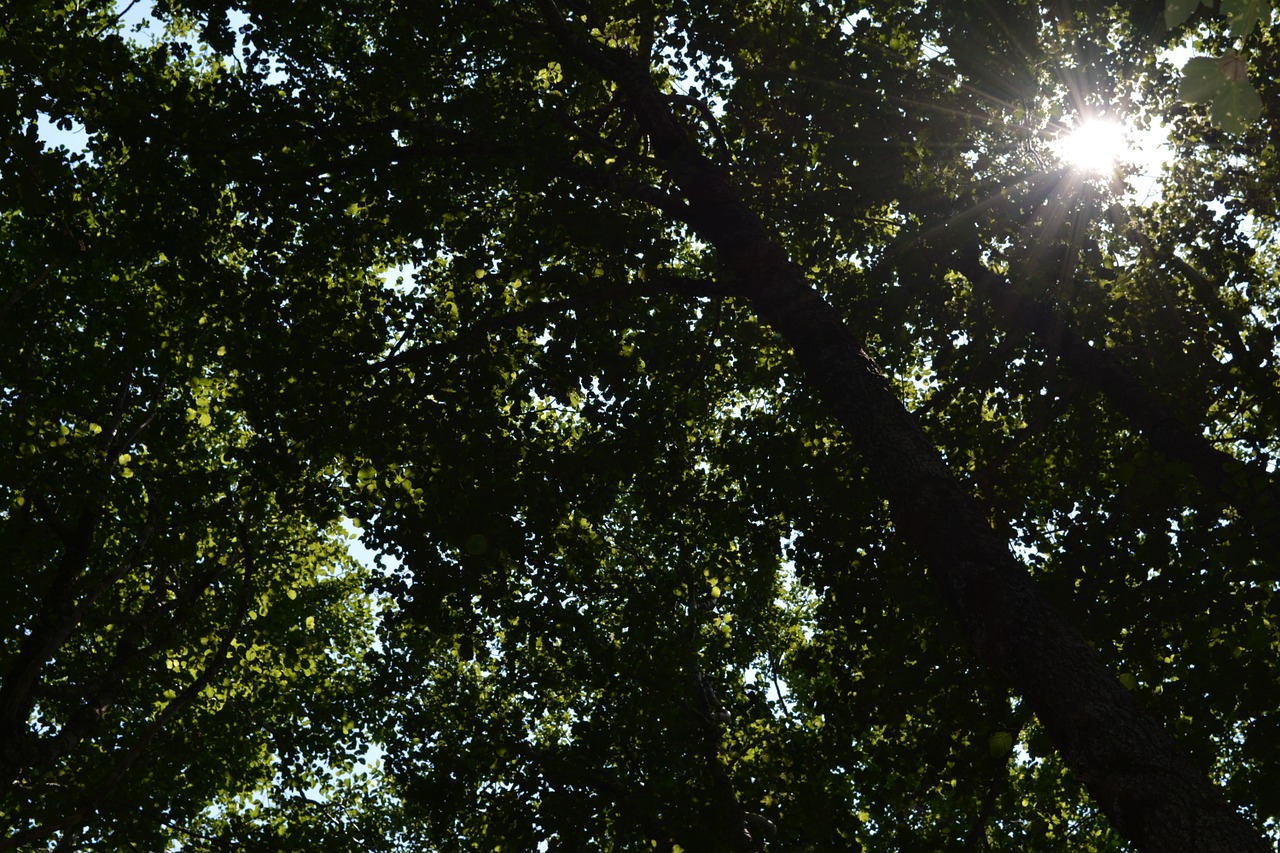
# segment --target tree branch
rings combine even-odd
[[[976,276],[975,291],[983,294],[1006,329],[1014,333],[1033,333],[1043,341],[1052,339],[1056,344],[1060,363],[1070,374],[1100,390],[1116,410],[1126,417],[1156,451],[1171,459],[1187,463],[1208,492],[1235,507],[1259,537],[1280,552],[1280,482],[1260,463],[1241,460],[1212,444],[1202,432],[1181,420],[1159,396],[1127,370],[1110,352],[1093,346],[1067,325],[1065,319],[1053,309],[1023,293],[1001,277],[985,269],[980,272],[961,271]]]
[[[661,817],[661,806],[644,786],[629,787],[608,775],[581,767],[568,760],[549,751],[522,743],[514,746],[514,751],[538,765],[543,778],[552,785],[585,785],[612,801],[627,819],[634,821],[655,845],[662,845],[661,849],[669,851],[679,847],[691,849],[680,844]]]
[[[21,832],[0,841],[0,851],[19,849],[86,820],[114,790],[123,776],[149,746],[157,734],[176,716],[188,707],[231,659],[231,644],[240,632],[252,598],[252,581],[257,572],[253,550],[249,545],[247,526],[241,518],[241,534],[245,543],[244,570],[237,608],[230,627],[211,656],[211,662],[196,679],[171,700],[104,777],[86,789],[79,808],[71,814]]]
[[[750,815],[757,820],[750,820],[747,812],[741,806],[733,780],[721,759],[721,723],[730,716],[723,709],[696,659],[692,665],[691,676],[694,700],[693,712],[701,735],[706,766],[712,779],[712,797],[730,850],[736,853],[756,853],[763,849],[763,836],[769,833],[766,827],[772,828],[772,823],[757,815]],[[761,837],[757,838],[751,831],[753,826]]]
[[[395,353],[399,343],[388,356],[372,365],[373,369],[384,370],[399,367],[422,367],[440,356],[455,355],[495,332],[544,322],[567,312],[620,300],[666,294],[687,298],[721,298],[738,295],[738,288],[710,279],[696,278],[673,272],[659,270],[648,274],[639,282],[630,281],[601,288],[561,299],[535,303],[518,310],[487,317],[461,330],[452,339]]]

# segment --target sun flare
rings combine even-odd
[[[1058,157],[1066,164],[1079,171],[1100,174],[1109,172],[1129,158],[1131,151],[1129,135],[1122,123],[1105,119],[1090,119],[1069,130],[1056,140],[1053,146]]]

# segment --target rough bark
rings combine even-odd
[[[889,501],[896,528],[916,547],[945,589],[979,659],[1002,675],[1034,710],[1056,747],[1115,827],[1141,851],[1267,851],[1268,846],[1181,751],[1156,720],[1108,670],[1078,632],[1052,608],[991,527],[835,309],[809,284],[770,229],[743,203],[727,171],[704,157],[652,82],[646,60],[624,51],[592,45],[572,32],[549,1],[542,4],[549,28],[560,36],[560,42],[620,86],[655,153],[687,204],[686,222],[716,249],[720,266],[764,321],[792,347],[798,364],[860,450],[874,480]]]

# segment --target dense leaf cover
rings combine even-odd
[[[1264,4],[1251,4],[1251,29],[1190,3],[806,2],[644,0],[156,2],[142,30],[136,10],[86,0],[8,3],[0,20],[0,329],[2,593],[0,597],[0,849],[363,850],[1264,850],[1280,819],[1280,382],[1276,118],[1280,113],[1280,29]],[[1171,154],[1162,174],[1080,174],[1054,162],[1049,143],[1074,119],[1097,113],[1167,128]],[[1213,57],[1240,46],[1261,118],[1246,126],[1179,99],[1180,69],[1161,51],[1186,39]],[[352,525],[375,559],[351,556]]]

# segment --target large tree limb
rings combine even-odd
[[[943,586],[980,659],[1008,680],[1035,711],[1055,745],[1114,825],[1140,849],[1150,851],[1265,851],[1265,843],[1189,760],[1141,703],[1111,674],[1078,631],[1053,609],[990,526],[839,314],[806,280],[773,232],[744,203],[728,173],[705,157],[657,90],[645,59],[588,42],[559,16],[551,0],[543,0],[544,15],[563,46],[619,86],[689,208],[688,224],[716,249],[721,267],[739,284],[761,318],[791,344],[798,364],[861,452],[873,480],[889,501],[896,528],[914,545]]]
[[[1155,392],[1129,372],[1114,354],[1094,346],[1071,328],[1057,311],[1022,292],[998,275],[987,272],[976,274],[975,286],[984,294],[1007,331],[1021,334],[1032,333],[1045,342],[1053,340],[1059,362],[1070,374],[1100,390],[1114,409],[1126,417],[1156,451],[1168,458],[1188,464],[1204,491],[1235,507],[1263,541],[1280,552],[1280,485],[1261,463],[1241,460],[1213,444],[1202,432],[1179,418]]]

